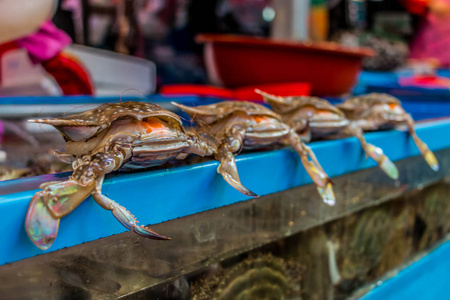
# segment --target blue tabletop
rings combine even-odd
[[[105,194],[130,210],[142,224],[152,224],[161,222],[249,199],[229,186],[217,172],[218,162],[211,160],[202,163],[171,168],[129,173],[116,172],[106,177],[103,191]],[[0,246],[0,264],[15,261],[42,253],[75,245],[126,231],[109,212],[103,209],[90,197],[86,200],[74,211],[62,219],[58,236],[50,251],[40,251],[29,240],[24,228],[24,218],[29,202],[41,183],[53,180],[61,180],[67,177],[69,173],[39,176],[23,179],[0,182],[0,210],[2,214],[0,221],[0,232],[2,239]],[[242,154],[237,157],[237,164],[242,182],[249,188],[260,195],[266,195],[310,183],[311,180],[305,171],[296,153],[290,148],[276,150]],[[375,162],[366,158],[356,138],[347,138],[339,140],[312,142],[311,146],[327,173],[332,177],[376,166]],[[393,161],[419,155],[418,151],[409,135],[404,131],[394,130],[390,131],[366,133],[367,141],[382,148]],[[431,150],[436,151],[450,147],[450,139],[441,137],[447,136],[450,129],[450,119],[417,124],[417,133],[429,146]],[[312,201],[321,201],[318,196]]]

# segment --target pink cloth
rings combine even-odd
[[[60,30],[49,20],[49,21],[44,22],[38,30],[38,31],[30,35],[19,39],[15,41],[19,46],[25,48],[29,53],[31,59],[33,63],[39,63],[43,61],[46,61],[54,57],[59,53],[67,46],[72,42],[71,38],[64,32]]]
[[[436,58],[445,66],[450,66],[450,16],[444,17],[440,17],[428,12],[423,21],[420,30],[411,45],[411,58],[425,59],[426,58]],[[450,6],[450,0],[439,0],[445,3]]]

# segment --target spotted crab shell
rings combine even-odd
[[[228,116],[233,113],[238,112],[243,112],[250,116],[251,115],[264,115],[272,117],[278,120],[281,120],[281,118],[278,114],[263,106],[255,103],[244,101],[225,101],[214,104],[194,107],[187,106],[173,102],[171,103],[186,112],[192,118],[197,122],[198,121],[208,124],[211,124]]]
[[[261,95],[264,99],[266,103],[268,103],[275,112],[281,114],[285,114],[292,113],[301,108],[305,106],[313,106],[317,109],[329,110],[339,115],[344,117],[344,113],[336,107],[330,103],[325,99],[317,97],[309,96],[284,96],[284,97],[271,94],[257,89],[255,92]]]
[[[384,103],[389,104],[394,104],[401,105],[400,101],[396,98],[388,94],[382,93],[372,93],[368,94],[350,98],[341,104],[337,105],[337,107],[345,112],[356,111],[366,111],[376,104],[380,104]]]
[[[48,119],[35,119],[29,120],[30,122],[48,124],[54,126],[61,133],[65,140],[78,141],[86,140],[97,135],[104,130],[110,127],[111,123],[119,119],[130,118],[140,120],[150,117],[157,117],[166,121],[175,128],[183,130],[180,118],[175,114],[167,110],[156,104],[144,102],[137,102],[130,101],[110,104],[104,104],[93,109],[60,118]]]
[[[316,97],[302,96],[294,96],[290,97],[283,97],[284,103],[282,103],[282,107],[276,104],[272,106],[272,103],[270,103],[274,110],[279,113],[287,113],[298,109],[307,106],[313,106],[317,109],[329,110],[341,116],[344,116],[344,113],[326,100],[321,98]]]

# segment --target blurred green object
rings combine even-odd
[[[390,39],[391,40],[402,40],[402,37],[407,36],[411,36],[414,34],[413,29],[411,25],[412,22],[411,17],[408,13],[404,12],[387,12],[383,11],[375,14],[374,18],[373,31],[377,36]]]
[[[311,6],[319,6],[326,5],[326,0],[311,0]]]

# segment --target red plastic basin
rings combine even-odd
[[[313,43],[306,43],[279,41],[261,38],[226,35],[204,34],[196,36],[196,41],[205,44],[204,51],[204,56],[210,81],[216,85],[230,88],[273,83],[298,82],[309,82],[312,86],[311,94],[319,96],[338,96],[349,92],[354,83],[361,68],[363,58],[374,54],[372,50],[363,48],[347,48],[334,43],[327,42]]]

